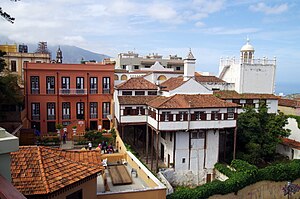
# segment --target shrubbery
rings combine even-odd
[[[216,194],[226,194],[236,192],[247,186],[252,184],[263,180],[278,181],[291,181],[295,180],[300,177],[300,160],[293,160],[289,162],[285,163],[280,163],[266,167],[262,169],[258,169],[257,167],[246,162],[241,160],[232,160],[231,166],[237,171],[232,171],[225,165],[218,163],[214,167],[230,178],[225,181],[221,181],[215,180],[210,183],[205,184],[192,189],[188,188],[181,188],[175,191],[174,193],[167,196],[168,199],[195,198],[200,199],[209,197]]]

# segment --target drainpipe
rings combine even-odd
[[[59,109],[60,111],[59,106],[60,106],[59,99],[59,74],[57,71],[56,76],[57,81],[56,79],[57,85],[56,83],[56,88],[57,92],[56,90],[57,94],[56,92],[57,100],[57,112],[56,116],[57,114],[57,120],[56,118],[58,124],[60,120],[58,119],[60,119],[59,115],[60,117],[60,113]]]
[[[86,97],[87,103],[87,118],[86,122],[87,120],[87,125],[85,125],[89,128],[90,128],[90,124],[89,126],[90,122],[90,117],[89,113],[90,114],[89,99],[89,73],[87,73],[87,88],[86,86],[87,90],[87,99]],[[99,112],[98,109],[98,105],[97,108],[97,112]],[[98,81],[97,82],[98,84]]]
[[[160,119],[159,108],[158,110],[158,119],[157,130],[156,134],[157,138],[156,136],[156,143],[157,141],[156,145],[156,149],[157,147],[156,152],[156,172],[158,172],[158,158],[159,154],[158,156],[159,152],[159,131],[160,133],[159,129],[159,125]]]
[[[190,170],[191,162],[191,132],[189,131],[190,129],[190,121],[191,117],[190,113],[191,111],[192,110],[188,109],[188,116],[187,120],[188,118],[188,123],[187,130],[186,130],[189,134],[189,159],[188,170]],[[189,105],[190,107],[190,103],[189,101]]]

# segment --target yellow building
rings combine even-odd
[[[28,53],[27,50],[27,46],[25,45],[19,45],[19,49],[17,48],[17,44],[9,45],[5,44],[7,45],[0,45],[0,50],[6,52],[6,55],[4,55],[4,59],[7,65],[7,69],[8,69],[14,74],[18,74],[21,78],[21,79],[20,83],[23,84],[24,76],[24,71],[23,69],[26,62],[43,63],[50,63],[51,55],[48,53]]]

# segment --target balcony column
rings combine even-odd
[[[152,127],[151,129],[151,136],[152,134],[151,138],[152,136],[151,140],[152,138],[151,145],[151,172],[153,169],[153,154],[154,140],[154,135]]]
[[[234,132],[234,144],[233,155],[233,159],[235,159],[236,155],[236,141],[237,131],[237,127],[235,127]]]
[[[146,164],[148,164],[148,156],[149,148],[148,150],[149,146],[148,148],[149,142],[149,133],[148,124],[146,124]]]
[[[158,160],[159,154],[158,156],[159,152],[159,132],[157,129],[156,134],[156,172],[158,172]]]

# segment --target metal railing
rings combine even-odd
[[[59,92],[60,95],[86,95],[87,93],[87,89],[60,89]]]

